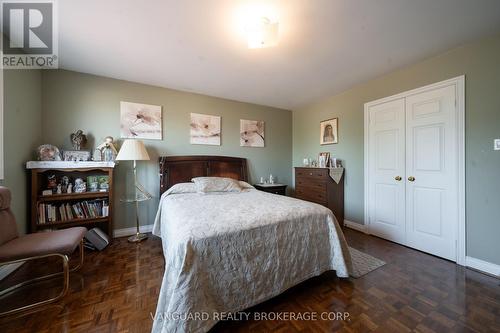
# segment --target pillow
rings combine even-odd
[[[232,178],[214,177],[197,177],[192,179],[196,186],[197,192],[205,193],[214,192],[241,192],[242,190],[238,180],[230,179]]]
[[[196,188],[195,184],[191,183],[180,183],[173,185],[168,191],[167,189],[168,194],[177,194],[190,193],[194,193],[197,191]]]
[[[254,186],[253,186],[248,183],[244,181],[240,181],[238,182],[242,190],[247,189],[254,189]]]

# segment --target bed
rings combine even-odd
[[[195,177],[226,177],[241,181],[247,181],[246,159],[241,158],[209,156],[160,157],[161,198],[152,234],[161,237],[166,266],[153,324],[152,332],[206,332],[221,319],[221,313],[238,312],[269,299],[306,280],[329,270],[335,270],[338,277],[348,277],[352,267],[348,248],[341,230],[331,211],[323,206],[292,198],[259,191],[244,182],[238,182],[244,188],[239,192],[198,193],[191,179]]]

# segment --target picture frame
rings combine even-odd
[[[330,119],[324,120],[320,122],[320,145],[337,144],[338,142],[338,118],[332,118]]]
[[[260,120],[252,120],[240,119],[240,147],[265,147],[265,134],[264,132],[265,122]]]
[[[163,136],[162,125],[162,106],[139,103],[120,101],[120,132],[121,138],[128,139],[158,140],[162,140]]]
[[[87,188],[89,192],[98,192],[99,188],[98,176],[87,176]]]
[[[219,116],[195,113],[191,113],[190,116],[191,121],[190,124],[190,144],[209,145],[221,145],[221,117]]]
[[[318,167],[326,168],[330,166],[330,153],[328,152],[320,152],[318,158]]]

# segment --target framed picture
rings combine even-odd
[[[97,180],[99,184],[99,191],[101,192],[105,192],[109,191],[109,176],[102,176],[102,175],[97,177]]]
[[[330,166],[330,153],[328,152],[323,152],[319,154],[318,163],[318,167],[322,167],[325,168]]]
[[[240,146],[245,147],[265,147],[264,130],[264,121],[246,120],[240,118]]]
[[[120,117],[121,138],[142,139],[162,140],[162,106],[125,102],[121,101],[120,104],[121,119]]]
[[[338,118],[333,118],[331,119],[325,120],[320,123],[320,144],[323,145],[330,144],[334,144],[338,143]]]
[[[190,134],[190,144],[213,145],[220,145],[221,131],[221,117],[219,116],[207,115],[203,114],[191,113]]]
[[[92,192],[96,192],[99,190],[99,186],[98,177],[96,176],[88,176],[87,179],[87,185],[88,191]]]

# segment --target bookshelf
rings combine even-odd
[[[101,162],[31,161],[26,163],[26,168],[30,171],[31,185],[31,215],[30,232],[36,232],[51,229],[58,229],[76,226],[83,226],[88,228],[99,227],[112,238],[113,228],[113,172],[115,164],[111,162]],[[55,176],[56,184],[62,184],[63,177],[67,177],[73,185],[78,177],[86,182],[87,187],[85,192],[77,193],[65,193],[66,188],[62,186],[62,194],[55,193],[43,195],[43,191],[50,189],[49,176]],[[89,181],[99,180],[97,189],[90,186]]]

